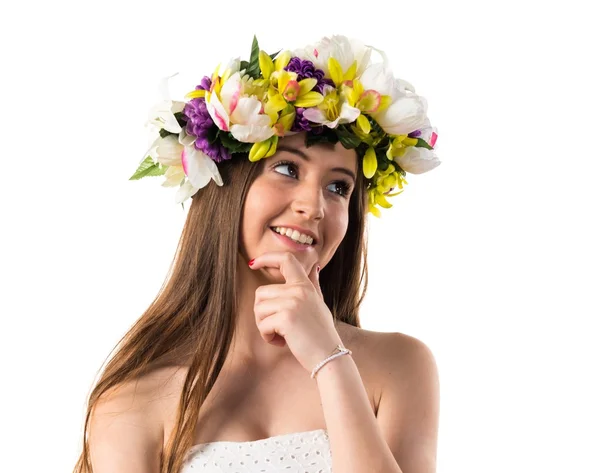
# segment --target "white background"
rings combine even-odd
[[[397,76],[410,81],[429,102],[428,116],[439,131],[437,152],[443,163],[431,173],[408,177],[409,185],[380,220],[370,218],[370,289],[361,315],[364,329],[405,332],[424,341],[436,354],[441,382],[441,409],[438,456],[438,472],[600,472],[599,445],[598,331],[593,328],[599,315],[598,148],[598,35],[591,8],[580,1],[420,2],[295,2],[103,2],[16,2],[2,8],[1,28],[2,212],[1,315],[2,319],[2,471],[70,472],[79,453],[85,401],[98,370],[119,338],[144,311],[161,286],[174,253],[185,214],[159,179],[129,180],[148,145],[147,110],[156,103],[159,78],[178,72],[178,100],[221,61],[249,54],[253,34],[257,34],[262,50],[302,47],[332,33],[353,36],[386,51]]]

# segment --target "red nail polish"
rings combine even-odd
[[[316,272],[317,270],[317,275],[320,271],[320,267],[318,264],[317,268]]]
[[[252,266],[254,263],[255,259],[251,259],[248,264],[250,266]]]

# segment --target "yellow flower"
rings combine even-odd
[[[380,112],[386,109],[391,104],[391,97],[387,95],[382,95],[374,89],[365,90],[362,83],[357,79],[343,82],[341,89],[349,105],[360,110],[361,114],[357,117],[356,122],[359,129],[365,134],[369,134],[371,130],[371,125],[365,114],[371,114]]]
[[[270,116],[271,122],[276,126],[281,118],[279,112],[287,109],[288,120],[291,114],[289,106],[308,108],[318,105],[323,101],[323,95],[312,90],[317,84],[317,79],[309,78],[297,81],[297,73],[284,70],[291,58],[291,53],[286,51],[278,56],[274,62],[266,52],[260,50],[259,57],[259,63],[263,80],[269,83],[266,102],[263,111]],[[281,126],[277,126],[278,132],[287,125],[287,121]],[[295,115],[295,109],[294,114],[291,118],[292,122]]]
[[[377,206],[385,208],[391,208],[392,204],[387,201],[387,197],[393,197],[403,192],[403,185],[407,183],[403,175],[397,171],[391,162],[385,170],[377,169],[371,185],[368,190],[368,202],[369,212],[377,217],[381,217],[381,213]],[[389,193],[398,186],[399,192]]]
[[[254,162],[261,160],[259,159],[267,158],[273,155],[276,151],[278,140],[279,138],[276,134],[271,137],[261,142],[254,143],[249,153],[249,161]]]
[[[393,138],[390,142],[386,155],[390,161],[397,157],[401,157],[406,151],[407,147],[415,146],[419,141],[415,138],[410,138],[406,135],[398,135]]]

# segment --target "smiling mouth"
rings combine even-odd
[[[313,241],[311,244],[303,243],[299,241],[295,240],[288,236],[280,233],[275,230],[275,227],[269,227],[272,232],[280,236],[282,236],[286,237],[291,241],[299,245],[310,246],[315,246],[316,242],[317,243],[315,239],[313,239]]]

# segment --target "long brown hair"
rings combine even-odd
[[[191,360],[179,401],[175,426],[160,459],[160,473],[176,473],[181,470],[186,454],[193,445],[196,426],[200,408],[216,381],[229,351],[235,328],[237,258],[243,207],[250,186],[263,170],[264,160],[254,164],[243,156],[219,163],[219,170],[225,183],[221,188],[212,181],[194,195],[169,273],[154,301],[113,349],[114,355],[107,364],[88,400],[84,425],[82,450],[73,473],[93,473],[87,436],[91,414],[101,395],[110,389],[136,379],[156,367],[156,363],[184,347],[193,347],[189,354]],[[331,260],[322,270],[319,277],[324,299],[336,320],[360,327],[358,311],[367,287],[366,216],[367,203],[365,183],[357,155],[358,168],[357,182],[349,203],[349,220],[347,232]]]

